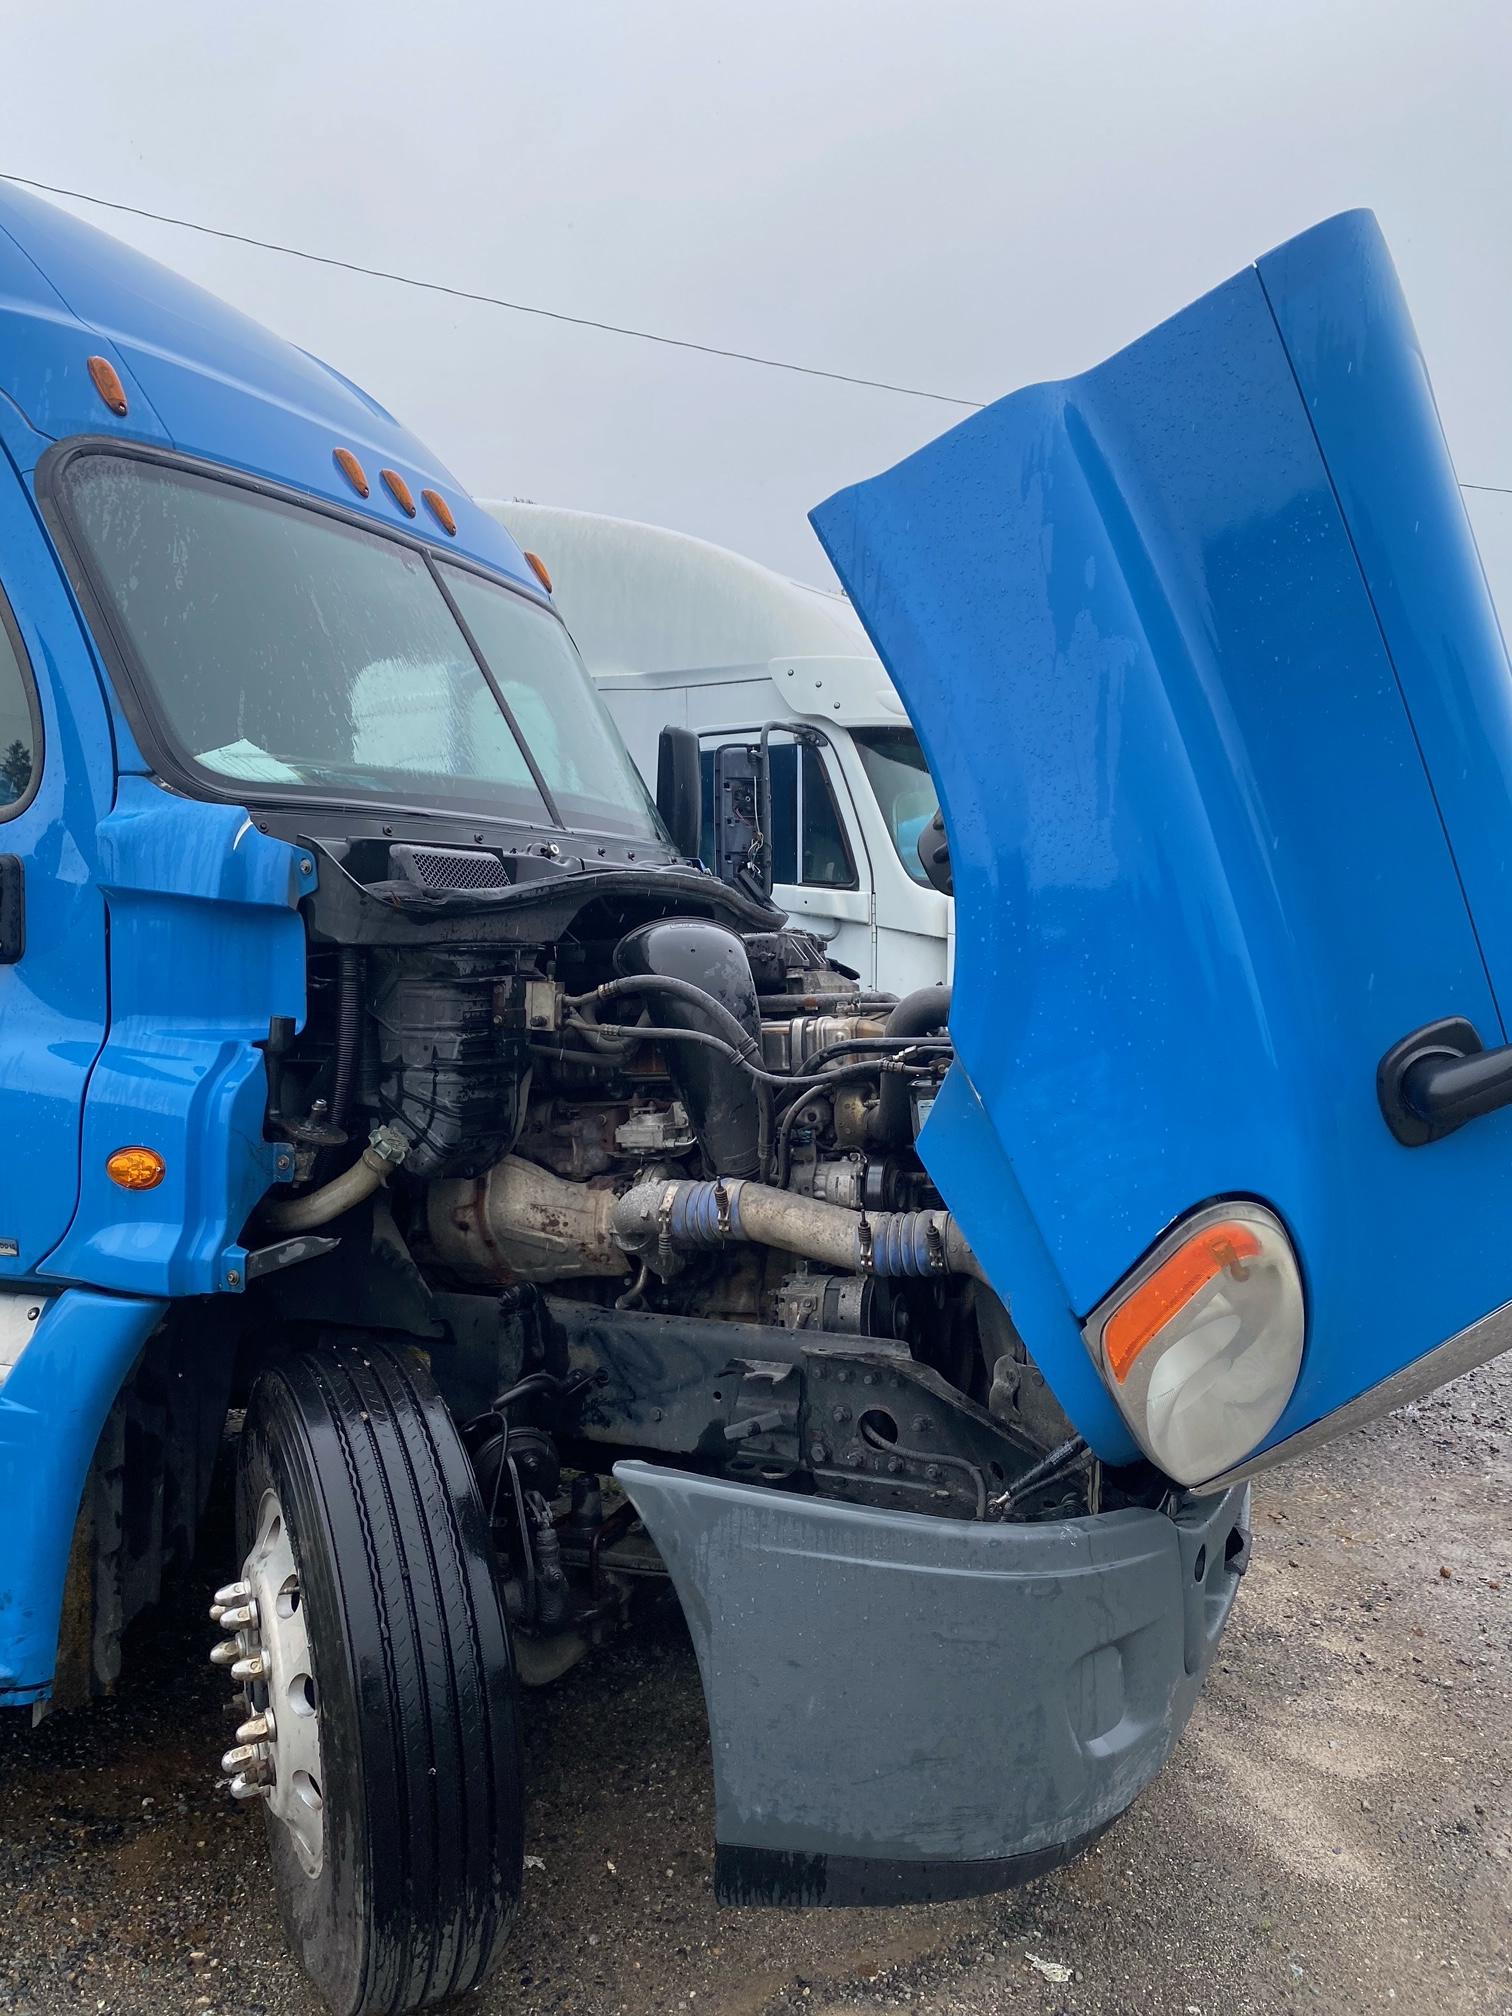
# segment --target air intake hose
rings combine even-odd
[[[754,978],[745,945],[735,933],[704,919],[672,919],[644,925],[626,935],[615,948],[614,965],[623,982],[653,976],[693,987],[712,999],[712,1005],[680,990],[647,989],[654,1021],[730,1040],[732,1021],[744,1035],[753,1061],[760,1058],[760,1016]],[[703,1045],[669,1044],[668,1064],[680,1099],[711,1168],[719,1176],[746,1177],[760,1172],[758,1096],[750,1076],[730,1059]]]

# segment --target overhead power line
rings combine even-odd
[[[595,331],[809,377],[980,411],[987,404],[933,390],[814,366],[615,323],[367,265],[144,208],[0,170],[1,181],[173,227],[410,288]],[[1512,496],[1512,487],[1464,481],[1460,489]]]
[[[375,267],[128,204],[0,170],[0,179],[17,185],[181,229],[408,287],[564,324],[767,368],[979,411],[984,404],[932,390],[819,367],[620,324]]]

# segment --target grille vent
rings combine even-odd
[[[509,879],[502,861],[494,854],[474,850],[396,845],[390,850],[393,868],[403,879],[428,890],[456,892],[502,888],[509,885]]]

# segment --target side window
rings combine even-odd
[[[814,886],[849,888],[856,886],[854,865],[818,750],[805,743],[802,752],[802,883]]]
[[[0,821],[15,815],[30,799],[41,756],[37,710],[30,677],[5,604],[0,599]]]

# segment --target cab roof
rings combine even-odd
[[[27,474],[50,442],[77,436],[114,437],[169,449],[286,485],[490,566],[539,597],[538,581],[507,531],[473,503],[442,463],[380,404],[343,375],[160,264],[40,199],[0,183],[0,403],[0,432]],[[89,358],[104,358],[119,375],[127,409],[123,416],[107,406],[90,375]],[[334,460],[337,448],[350,451],[365,474],[369,495],[362,497]],[[379,476],[386,469],[404,479],[416,508],[411,518]],[[427,488],[441,495],[457,523],[453,537],[421,498]]]

